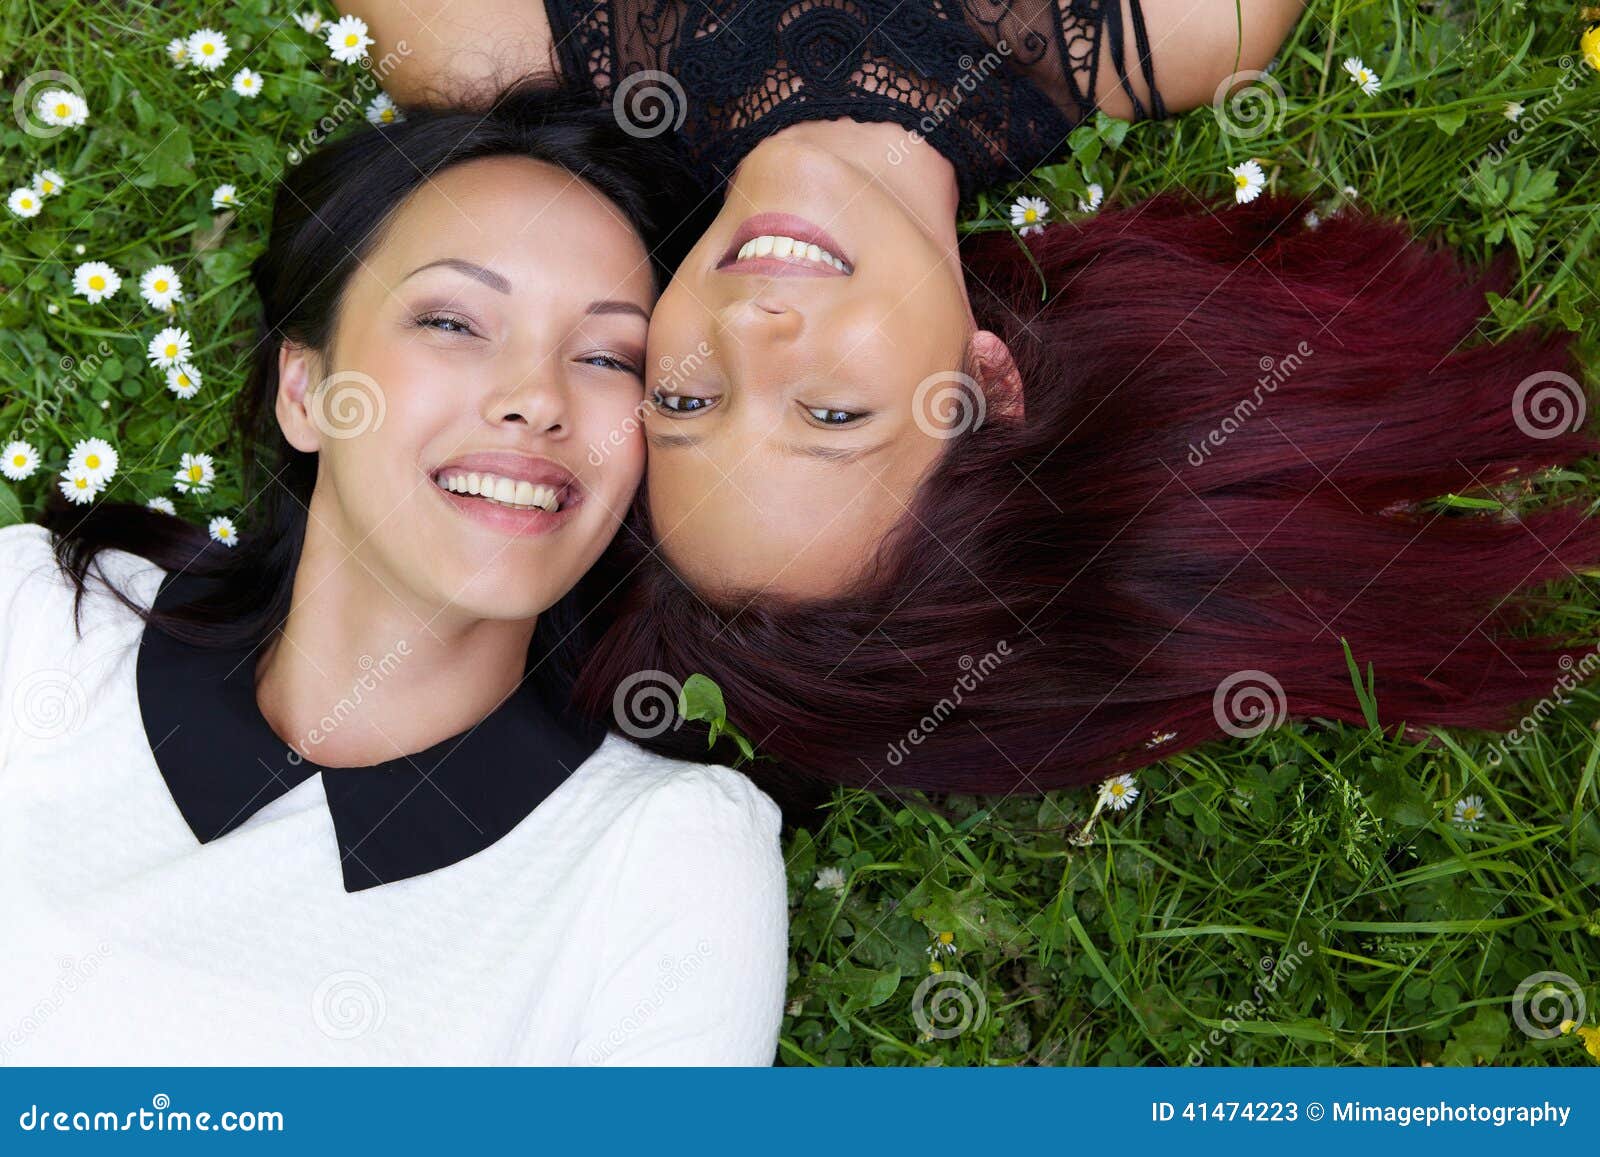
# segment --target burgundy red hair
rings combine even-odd
[[[1056,789],[1095,780],[1252,726],[1237,697],[1295,716],[1363,720],[1340,640],[1373,672],[1382,722],[1499,730],[1553,685],[1579,651],[1526,633],[1539,586],[1600,560],[1600,525],[1578,505],[1547,500],[1519,512],[1452,509],[1431,499],[1531,486],[1539,472],[1592,454],[1597,440],[1580,429],[1584,396],[1568,335],[1525,331],[1491,344],[1477,332],[1489,289],[1506,285],[1507,267],[1473,268],[1395,223],[1348,209],[1308,228],[1293,202],[1270,198],[1216,212],[1171,194],[1026,238],[991,232],[963,240],[964,265],[976,321],[1008,342],[1025,383],[1026,421],[991,420],[951,443],[859,588],[827,601],[791,602],[765,596],[713,603],[691,592],[654,551],[635,558],[634,583],[579,685],[586,705],[609,713],[613,688],[638,670],[706,674],[722,687],[730,718],[774,763],[753,769],[766,784],[820,783],[983,792]],[[705,755],[685,728],[654,741],[668,752]]]

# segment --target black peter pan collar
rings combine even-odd
[[[345,891],[353,892],[433,871],[472,856],[506,835],[598,748],[606,730],[551,706],[528,677],[479,725],[415,754],[367,767],[325,769],[301,757],[273,732],[256,704],[254,685],[256,647],[198,648],[146,626],[137,658],[137,694],[144,727],[157,765],[184,819],[202,844],[230,833],[271,802],[320,771],[339,845]],[[209,581],[176,571],[165,576],[153,604],[165,610],[191,600]]]

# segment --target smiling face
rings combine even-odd
[[[427,614],[449,607],[470,618],[529,620],[558,601],[596,561],[613,536],[640,480],[644,453],[637,420],[653,281],[644,246],[621,213],[601,194],[558,167],[523,158],[495,156],[452,166],[422,185],[392,216],[344,289],[331,347],[321,354],[287,345],[280,359],[279,420],[292,445],[320,455],[310,512],[390,591],[409,593]]]
[[[909,209],[895,191],[806,132],[808,124],[769,139],[745,158],[730,185],[722,211],[663,293],[649,331],[649,363],[653,400],[645,421],[650,447],[646,492],[656,540],[675,569],[702,591],[761,590],[803,595],[832,593],[855,577],[884,532],[903,515],[919,482],[963,423],[958,373],[966,366],[973,324],[954,244],[953,211],[944,234]],[[854,129],[877,146],[904,130],[873,124]]]

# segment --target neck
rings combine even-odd
[[[465,618],[449,606],[428,607],[374,562],[348,550],[332,528],[340,524],[318,508],[319,487],[314,493],[305,544],[295,574],[290,611],[284,624],[264,649],[255,669],[257,704],[276,734],[309,761],[327,767],[364,767],[421,751],[469,729],[491,713],[521,681],[535,622]]]

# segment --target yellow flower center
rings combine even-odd
[[[190,466],[189,473],[190,479],[196,481],[200,480],[202,476],[202,468],[198,465]]]
[[[177,380],[179,385],[185,387],[186,387],[190,384],[190,380],[186,375],[179,373]]]
[[[357,45],[360,39],[355,34],[351,33],[345,37],[345,47],[353,47]]]
[[[1037,221],[1038,217],[1038,213],[1035,208],[1029,207],[1024,212],[1024,220],[1029,223],[1033,223]]]
[[[85,489],[88,485],[87,479],[81,476],[74,479],[74,486],[78,489]]]
[[[49,193],[53,191],[55,187],[54,183],[47,180],[41,182],[41,190],[45,193]]]
[[[85,458],[86,466],[90,469],[98,469],[101,460],[97,454],[90,454]]]
[[[1126,789],[1125,785],[1119,783],[1111,784],[1110,790],[1110,794],[1115,797],[1120,797],[1125,793]]]
[[[169,343],[165,348],[164,352],[166,357],[175,357],[178,350],[177,344]]]
[[[219,538],[226,539],[229,535],[230,532],[226,526],[218,528],[218,534]]]
[[[104,288],[106,283],[103,276],[96,274],[87,279],[90,288],[97,291]]]
[[[157,292],[166,292],[169,283],[164,279],[157,279],[153,284],[153,289]]]
[[[70,109],[69,105],[64,102],[59,102],[55,107],[55,112],[58,117],[64,118],[68,116]]]
[[[201,52],[207,56],[214,54],[215,50],[214,45],[207,43],[202,46]]]
[[[19,468],[25,465],[27,460],[25,455],[19,454],[13,457],[13,465]]]
[[[386,108],[380,112],[380,120],[386,123],[392,122],[394,118],[394,110]]]
[[[1247,175],[1243,173],[1238,173],[1235,178],[1237,187],[1242,188],[1247,186],[1249,179]]]

